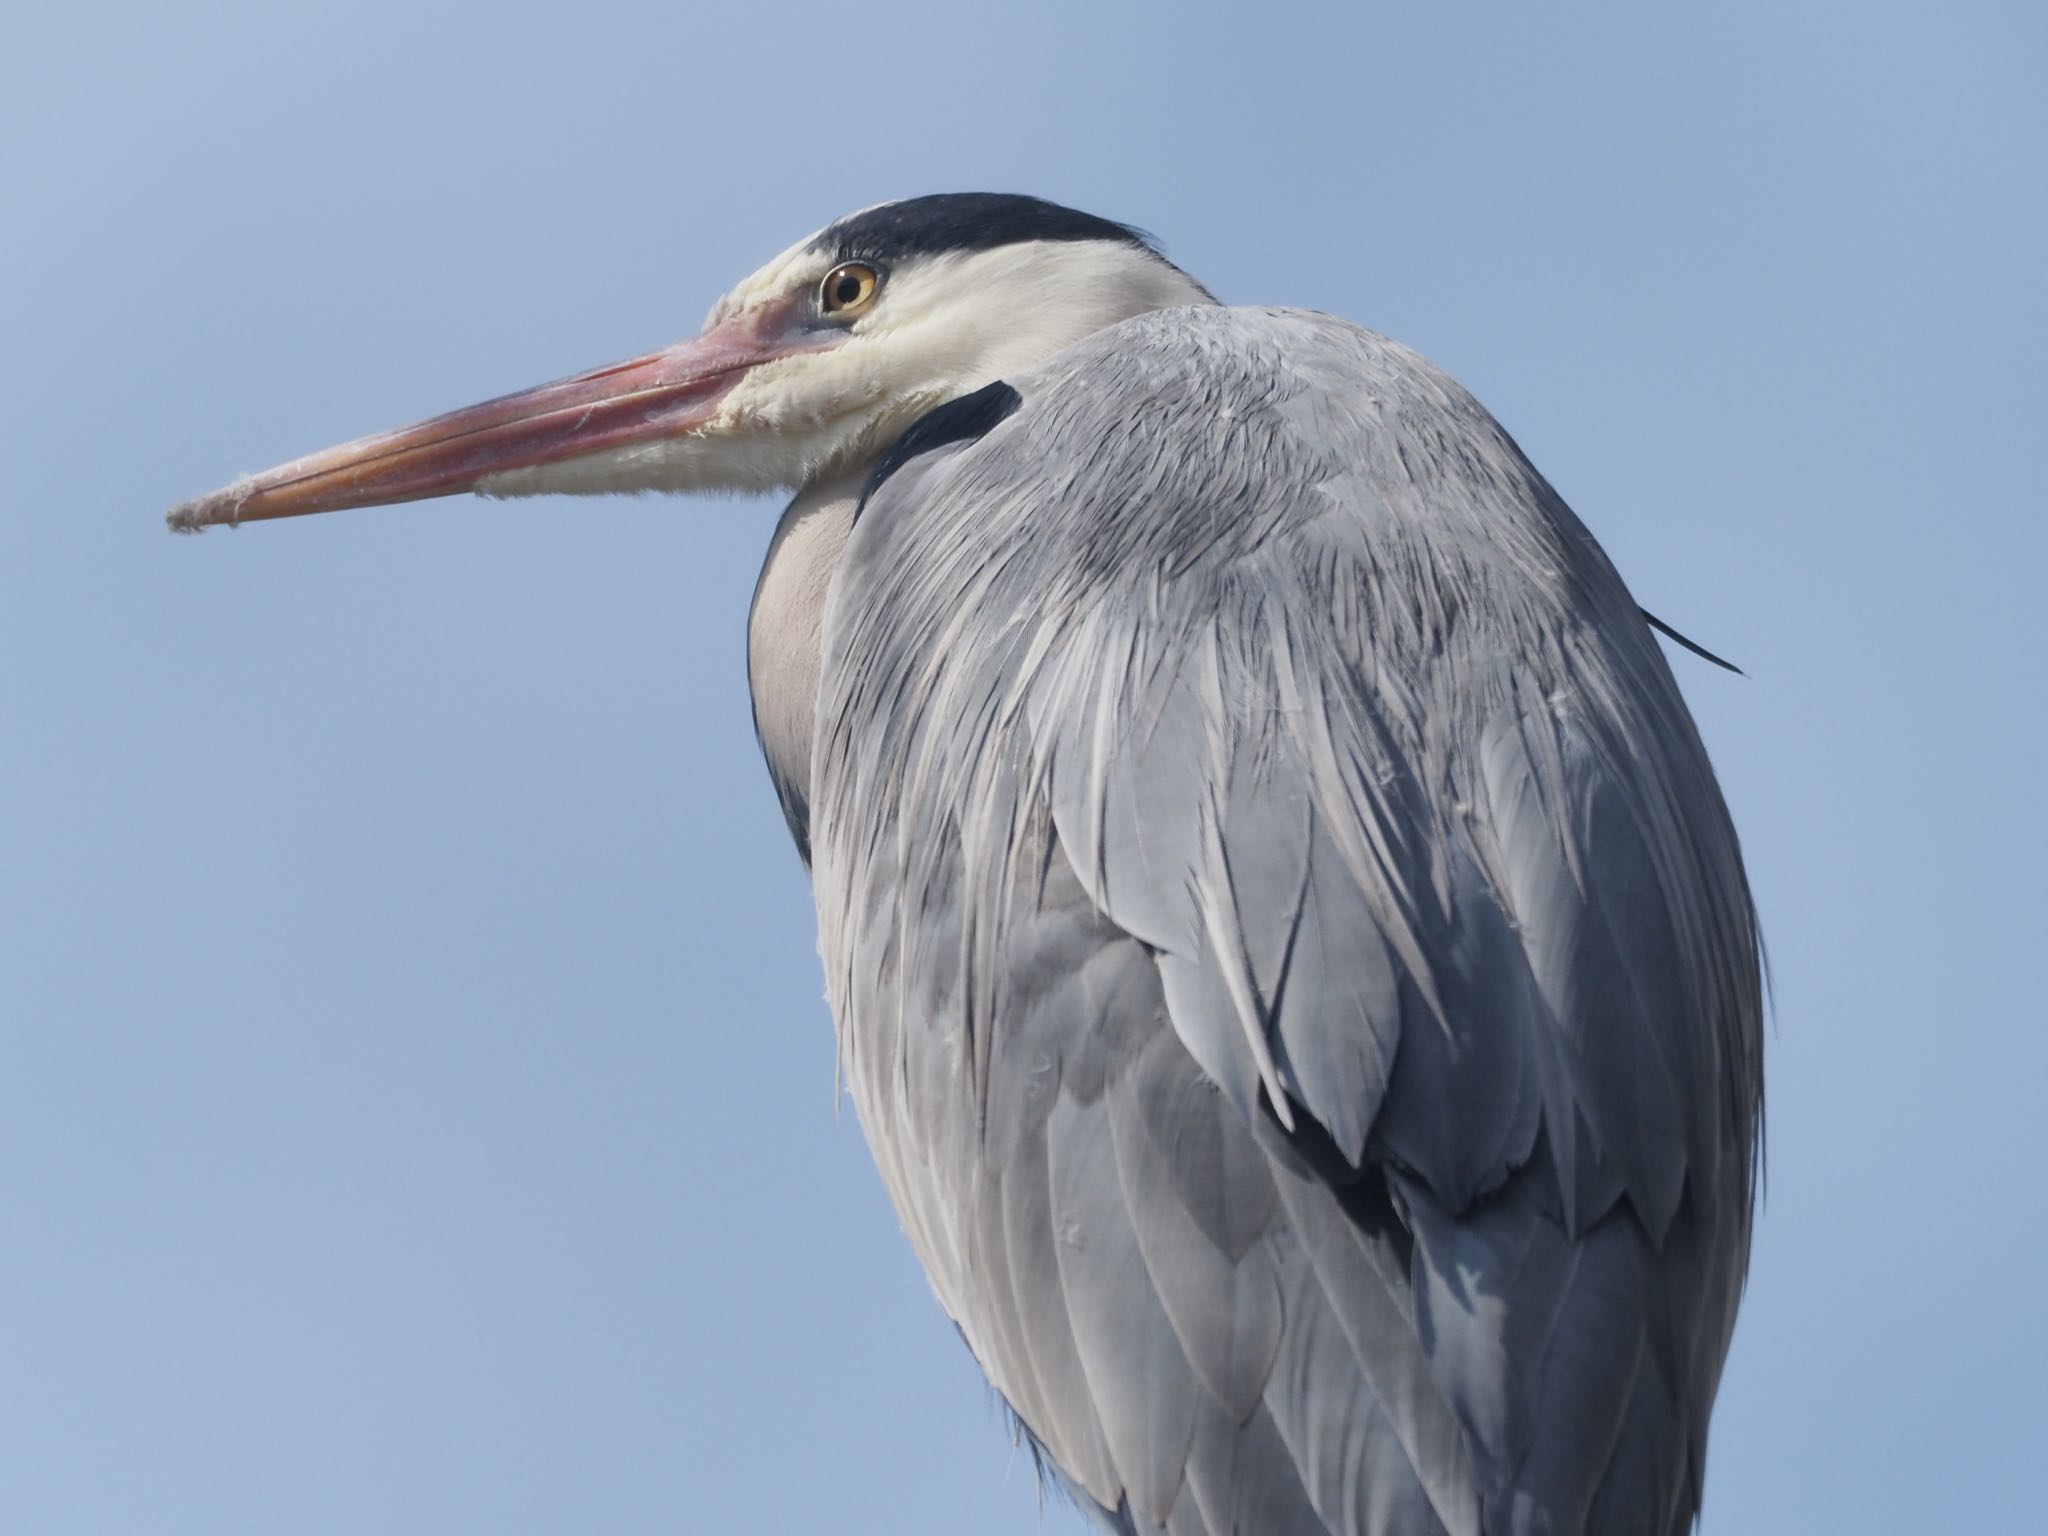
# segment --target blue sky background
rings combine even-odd
[[[809,903],[748,730],[742,619],[776,508],[757,502],[433,503],[173,541],[160,511],[245,469],[687,335],[722,288],[811,227],[874,199],[932,190],[1029,189],[1149,227],[1224,297],[1335,310],[1418,345],[1476,389],[1604,541],[1646,605],[1750,670],[1747,680],[1677,661],[1744,833],[1776,969],[1769,1198],[1712,1444],[1709,1533],[2017,1531],[2038,1521],[2048,1275],[2042,617],[2048,25],[2030,4],[1635,7],[813,4],[464,6],[24,7],[0,52],[0,711],[0,1530],[39,1533],[1062,1532],[917,1271],[834,1084]]]

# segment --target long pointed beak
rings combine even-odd
[[[166,520],[173,531],[196,532],[206,527],[423,499],[475,490],[490,477],[699,431],[713,419],[723,399],[744,374],[760,364],[819,346],[820,338],[791,334],[779,316],[757,311],[735,317],[694,339],[648,355],[457,410],[396,431],[365,437],[273,468],[171,509]]]

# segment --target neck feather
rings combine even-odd
[[[749,616],[748,671],[756,731],[786,819],[804,862],[809,863],[809,794],[812,741],[822,654],[822,629],[830,583],[850,533],[865,472],[864,466],[803,489],[789,504],[778,523],[759,578]]]

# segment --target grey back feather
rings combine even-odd
[[[821,938],[849,1088],[907,1231],[971,1349],[1063,1479],[1116,1530],[1182,1535],[1682,1531],[1698,1507],[1708,1419],[1746,1265],[1761,1102],[1759,956],[1738,846],[1697,734],[1637,606],[1591,537],[1481,406],[1414,353],[1354,326],[1301,311],[1211,309],[1153,313],[1088,339],[1013,383],[1023,405],[983,438],[914,459],[878,490],[848,542],[827,609],[809,807]]]

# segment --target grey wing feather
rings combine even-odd
[[[1130,321],[1014,381],[1024,404],[984,438],[913,460],[874,496],[834,582],[820,700],[812,825],[823,950],[850,1088],[913,1243],[990,1377],[1072,1485],[1124,1530],[1265,1533],[1679,1531],[1697,1508],[1708,1417],[1746,1260],[1760,1103],[1760,979],[1753,917],[1734,836],[1691,721],[1633,600],[1585,531],[1476,402],[1414,354],[1351,325],[1293,311],[1199,310]]]

